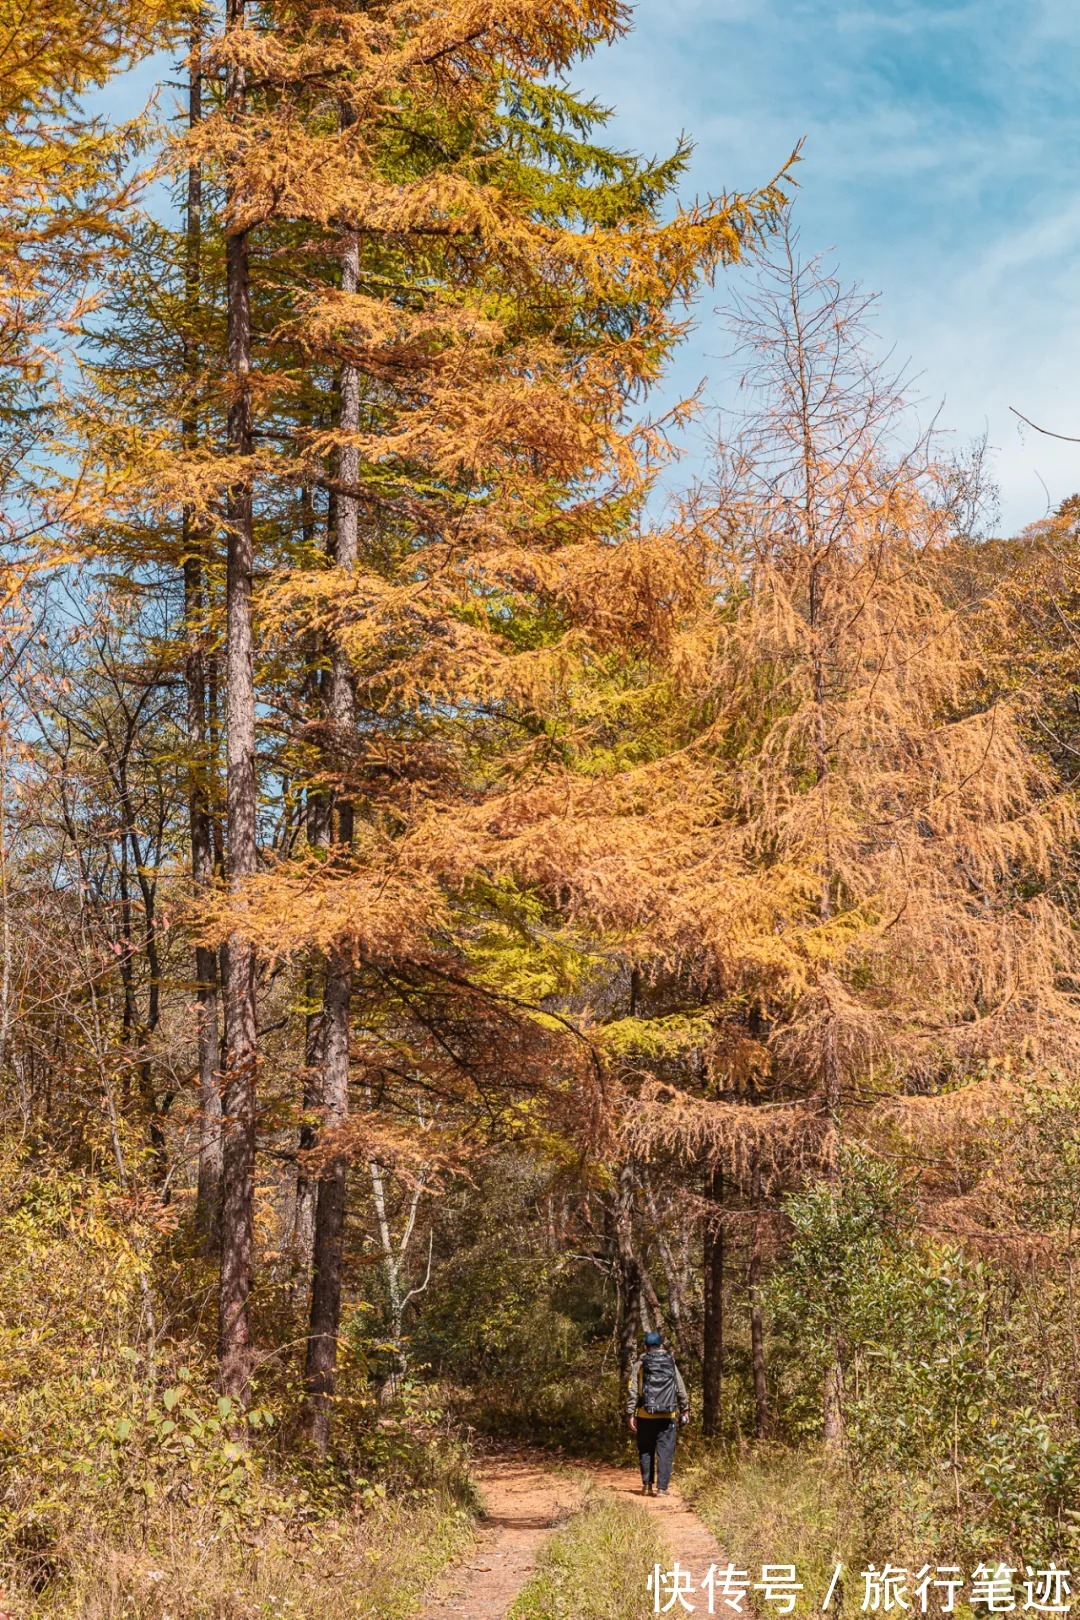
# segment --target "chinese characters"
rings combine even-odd
[[[1071,1570],[1050,1563],[1046,1568],[980,1562],[968,1576],[956,1565],[909,1568],[887,1561],[880,1568],[874,1563],[850,1576],[847,1590],[865,1614],[883,1615],[955,1613],[959,1593],[969,1605],[989,1614],[1010,1613],[1066,1616],[1072,1608]],[[805,1587],[794,1565],[770,1564],[761,1566],[759,1580],[735,1564],[711,1565],[699,1581],[677,1560],[669,1571],[656,1564],[647,1582],[655,1614],[741,1615],[766,1607],[778,1617],[792,1614]],[[837,1610],[845,1579],[844,1565],[837,1564],[823,1593],[808,1595],[807,1606],[825,1613]]]

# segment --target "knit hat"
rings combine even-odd
[[[662,1345],[662,1337],[660,1333],[655,1331],[650,1331],[645,1333],[644,1338],[644,1346],[649,1349],[658,1348]]]

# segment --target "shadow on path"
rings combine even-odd
[[[476,1472],[485,1507],[480,1543],[469,1563],[454,1570],[447,1579],[454,1584],[449,1591],[427,1605],[421,1620],[502,1620],[534,1568],[536,1555],[549,1533],[580,1505],[587,1482],[583,1476],[560,1475],[550,1465],[506,1457],[481,1461]]]

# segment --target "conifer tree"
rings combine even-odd
[[[218,208],[225,257],[225,365],[202,365],[200,446],[175,434],[162,398],[138,437],[98,425],[125,471],[112,488],[118,538],[174,533],[179,512],[194,533],[218,523],[228,553],[226,654],[229,726],[228,900],[216,926],[227,943],[221,1352],[223,1389],[244,1398],[249,1386],[256,1033],[254,960],[321,952],[326,989],[317,1049],[324,1131],[312,1164],[321,1182],[308,1378],[315,1438],[324,1443],[337,1331],[345,1156],[372,1121],[347,1124],[349,979],[364,965],[366,1003],[387,997],[426,1043],[416,995],[445,994],[447,968],[498,1028],[508,1004],[470,982],[468,893],[478,874],[460,818],[481,795],[544,762],[554,737],[544,713],[596,645],[649,636],[652,625],[617,628],[616,598],[629,577],[641,602],[670,582],[673,557],[658,547],[618,561],[664,449],[661,433],[627,418],[627,403],[657,378],[682,329],[680,305],[774,215],[780,188],[664,214],[687,153],[653,165],[606,149],[591,136],[602,112],[550,83],[582,53],[619,35],[619,11],[593,3],[421,13],[396,7],[230,7],[222,33],[204,38],[201,62],[222,93],[177,150]],[[283,712],[280,748],[295,794],[330,811],[331,841],[318,837],[299,867],[258,867],[256,707],[273,703],[268,664],[253,659],[253,612],[261,657],[307,683],[312,655],[324,671],[328,713],[299,732]],[[325,519],[328,557],[316,566],[306,512]],[[204,224],[204,259],[218,227]]]
[[[984,636],[985,602],[958,597],[947,474],[925,442],[904,446],[901,393],[867,355],[862,304],[788,247],[742,310],[739,327],[751,363],[743,392],[752,404],[739,433],[721,442],[716,483],[686,510],[682,554],[694,562],[666,602],[671,615],[667,662],[652,654],[636,675],[641,762],[618,770],[601,754],[592,770],[479,806],[472,822],[478,858],[541,895],[569,928],[624,942],[641,974],[634,1015],[612,1015],[599,977],[594,1037],[625,1082],[624,1150],[640,1159],[670,1154],[723,1181],[725,1201],[749,1206],[811,1174],[828,1174],[852,1107],[951,1086],[991,1058],[1069,1061],[1080,1033],[1070,988],[1077,963],[1063,863],[1075,832],[1071,807],[1025,735],[1024,716],[996,678]],[[839,1389],[825,1415],[835,1431]]]
[[[60,354],[93,301],[94,280],[122,239],[124,222],[138,193],[140,174],[130,161],[139,133],[132,125],[119,128],[84,113],[83,98],[115,73],[168,40],[184,8],[182,0],[123,0],[116,6],[78,4],[75,0],[59,0],[49,7],[11,3],[0,9],[0,463],[5,512],[3,582],[0,600],[10,610],[26,580],[64,550],[62,526],[73,508],[41,464],[49,462],[62,392]]]
[[[843,1443],[848,1370],[879,1332],[887,1285],[860,1328],[834,1276],[820,1286],[816,1232],[862,1203],[859,1232],[895,1227],[905,1317],[899,1354],[921,1410],[908,1430],[947,1444],[961,1525],[961,1411],[978,1428],[985,1390],[1039,1390],[1017,1433],[1047,1461],[1036,1491],[999,1472],[1010,1504],[1045,1491],[1045,1547],[1056,1554],[1062,1499],[1079,1366],[1074,1304],[1076,1178],[1057,1151],[1079,1114],[1068,1074],[1078,1054],[1073,805],[1076,501],[1011,543],[976,544],[932,439],[909,440],[901,388],[868,355],[864,302],[801,261],[790,233],[738,312],[745,411],[718,435],[715,473],[679,505],[650,500],[670,444],[643,408],[704,282],[775,225],[785,185],[680,209],[673,200],[687,154],[650,164],[605,145],[603,112],[564,88],[577,59],[621,33],[626,15],[609,0],[450,0],[450,5],[250,0],[184,13],[189,101],[169,151],[182,218],[175,227],[132,216],[128,141],[78,117],[79,92],[154,43],[176,39],[167,5],[76,11],[16,14],[7,55],[0,314],[12,382],[0,405],[13,483],[41,422],[70,461],[43,472],[38,535],[9,530],[17,566],[0,584],[2,615],[56,532],[79,557],[57,611],[0,623],[0,1072],[11,1084],[15,1258],[0,1275],[19,1321],[29,1255],[120,1255],[121,1373],[101,1353],[100,1290],[41,1289],[55,1325],[81,1299],[70,1362],[46,1321],[41,1352],[13,1369],[21,1446],[41,1468],[54,1411],[97,1410],[95,1468],[65,1447],[47,1497],[59,1527],[57,1478],[96,1503],[139,1454],[175,1533],[220,1500],[220,1411],[251,1442],[224,1509],[266,1526],[281,1513],[289,1447],[258,1458],[265,1414],[294,1411],[320,1454],[341,1401],[381,1418],[417,1361],[494,1374],[516,1400],[520,1366],[484,1341],[559,1321],[580,1332],[584,1368],[601,1321],[627,1371],[640,1327],[664,1323],[700,1370],[703,1428],[724,1432],[735,1298],[746,1308],[747,1379],[760,1437],[772,1426],[763,1286],[783,1195],[809,1182],[774,1347],[810,1324],[822,1350],[799,1373],[831,1446]],[[920,1178],[923,1227],[1038,1246],[1066,1347],[977,1346],[973,1402],[922,1366],[920,1303],[944,1288],[968,1354],[993,1294],[1016,1292],[1005,1262],[968,1290],[963,1262],[927,1265],[906,1199],[845,1137],[914,1156],[937,1134],[965,1191]],[[972,1142],[1007,1108],[1009,1166],[969,1194]],[[96,304],[79,392],[49,358]],[[219,1262],[219,1404],[200,1300],[212,1259]],[[343,1316],[348,1322],[374,1353],[338,1363]]]
[[[982,633],[983,603],[955,594],[947,467],[933,464],[930,445],[903,446],[898,432],[902,399],[864,353],[860,303],[791,258],[746,318],[745,335],[767,362],[756,378],[775,405],[773,417],[727,456],[725,498],[736,555],[747,569],[748,596],[736,616],[747,697],[756,681],[742,660],[761,654],[769,678],[766,705],[740,741],[739,766],[747,828],[771,871],[806,872],[801,965],[778,998],[783,970],[764,996],[748,987],[742,994],[770,1030],[764,1096],[814,1099],[804,1127],[828,1167],[846,1108],[901,1091],[935,1091],[995,1056],[1042,1061],[1067,1058],[1078,1036],[1074,1010],[1062,987],[1073,957],[1059,862],[1073,835],[1071,812],[1025,737],[1024,715],[997,686]],[[828,1445],[841,1444],[843,1393],[838,1352],[825,1389],[824,1434]],[[771,1155],[743,1149],[740,1179],[749,1200]]]
[[[233,465],[226,488],[226,759],[228,879],[236,894],[257,870],[256,792],[256,708],[253,606],[254,565],[254,501],[251,462],[253,452],[251,295],[248,232],[237,165],[228,165],[225,178],[226,356],[228,369],[227,458]],[[251,1332],[249,1305],[253,1269],[257,1051],[256,962],[251,942],[242,929],[232,929],[228,938],[225,984],[225,1029],[228,1060],[223,1097],[223,1180],[219,1352],[222,1389],[244,1401],[250,1392]],[[225,16],[224,123],[232,148],[242,151],[247,131],[247,63],[240,39],[245,30],[245,0],[228,0]],[[202,131],[192,130],[193,146]]]
[[[216,656],[208,630],[208,577],[211,547],[206,522],[198,523],[189,505],[182,515],[181,558],[184,586],[184,675],[187,699],[189,806],[192,881],[196,895],[207,893],[215,881],[213,779],[217,765],[210,748],[211,721],[208,706],[216,697],[209,673]],[[219,1236],[222,1175],[221,1096],[222,1052],[219,1009],[220,972],[217,953],[205,943],[196,940],[194,952],[198,1005],[199,1121],[199,1158],[196,1223],[208,1244],[215,1248]],[[184,316],[182,329],[184,410],[180,433],[188,455],[199,448],[199,393],[205,323],[201,316],[204,285],[203,246],[203,191],[201,166],[195,162],[188,166],[185,189]],[[206,21],[200,7],[193,14],[189,39],[187,117],[191,130],[201,121],[203,96],[202,40]]]
[[[41,344],[50,323],[72,321],[87,286],[87,277],[117,239],[118,213],[134,193],[121,174],[121,162],[131,130],[115,131],[82,113],[79,97],[163,41],[185,8],[174,0],[122,0],[116,5],[83,5],[74,0],[57,0],[46,9],[9,3],[0,15],[0,141],[3,151],[0,187],[0,348],[8,375],[38,376],[47,356]]]

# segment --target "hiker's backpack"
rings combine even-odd
[[[642,1360],[641,1373],[641,1404],[647,1414],[669,1414],[675,1411],[678,1405],[675,1362],[670,1353],[662,1349],[654,1349],[646,1352]]]

